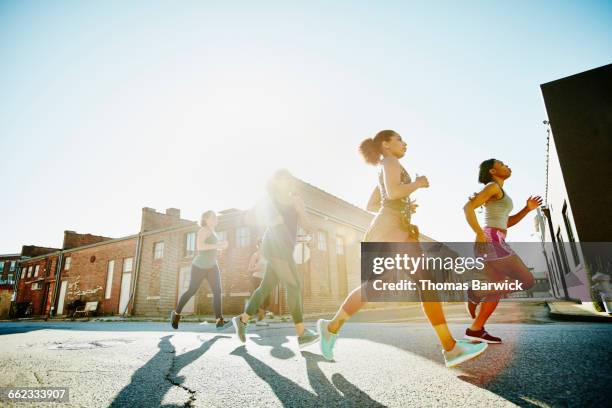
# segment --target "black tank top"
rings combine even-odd
[[[297,212],[293,205],[284,205],[279,203],[275,200],[270,200],[271,205],[276,209],[283,219],[283,223],[275,226],[268,227],[264,235],[264,239],[272,239],[291,248],[295,246],[297,238]]]
[[[384,175],[382,167],[379,172],[378,183],[381,196],[381,207],[385,207],[394,209],[400,211],[406,210],[410,205],[410,200],[409,196],[397,199],[390,199],[386,190],[384,182]],[[400,184],[408,184],[412,182],[411,178],[407,171],[402,167],[400,178]],[[410,214],[409,210],[407,213]]]

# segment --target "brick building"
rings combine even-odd
[[[165,316],[175,307],[179,297],[188,288],[191,262],[195,254],[196,236],[199,227],[197,222],[180,218],[180,209],[170,208],[163,213],[145,206],[142,210],[141,227],[137,234],[116,239],[66,231],[62,249],[29,247],[29,257],[18,263],[22,273],[17,285],[17,303],[31,302],[33,315],[64,315],[68,304],[75,300],[99,302],[98,313],[111,315],[124,314],[147,316]],[[298,191],[303,199],[313,228],[312,242],[301,250],[310,256],[297,268],[303,279],[304,313],[331,312],[337,308],[349,291],[360,284],[360,242],[373,217],[370,213],[301,180],[297,180]],[[227,240],[230,246],[219,257],[222,280],[224,311],[228,316],[241,311],[252,290],[247,266],[258,239],[263,235],[264,226],[246,224],[246,211],[234,209],[219,212],[217,229],[221,240]],[[212,314],[212,297],[208,284],[203,284],[194,298],[184,308],[183,313]],[[286,313],[285,290],[280,286],[273,295],[271,310],[276,313]],[[433,241],[422,234],[422,241]],[[306,234],[300,227],[299,234]]]
[[[15,287],[17,292],[16,301],[17,305],[22,304],[30,303],[32,306],[28,313],[32,315],[40,315],[48,313],[50,309],[49,303],[53,288],[54,276],[53,272],[56,265],[56,259],[52,254],[56,253],[60,249],[54,248],[42,247],[30,245],[22,246],[21,256],[21,260],[18,264],[18,275]],[[27,308],[22,308],[20,313],[24,313]]]
[[[4,318],[8,317],[16,280],[18,269],[18,263],[21,258],[21,254],[5,254],[0,256],[0,318]]]

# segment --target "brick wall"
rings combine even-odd
[[[60,277],[60,281],[67,281],[68,285],[64,303],[64,310],[67,303],[77,299],[84,301],[99,301],[98,314],[118,314],[121,291],[121,285],[124,261],[127,258],[132,258],[132,274],[135,267],[135,262],[137,238],[131,238],[125,240],[110,242],[84,249],[78,249],[64,254],[64,260]],[[110,261],[114,261],[114,267],[112,271],[110,298],[106,300],[105,295],[107,285],[108,267]],[[65,270],[66,258],[71,257],[69,270]]]
[[[159,213],[153,209],[145,207],[142,211],[142,220],[141,231],[150,232],[156,229],[174,227],[179,229],[148,234],[143,236],[139,273],[134,301],[133,314],[150,316],[165,315],[175,308],[177,300],[179,271],[181,267],[190,265],[191,258],[185,258],[186,233],[198,231],[198,226],[195,222],[181,219],[179,209],[167,209],[165,214]],[[154,249],[157,242],[164,242],[163,258],[155,259]]]
[[[66,230],[68,231],[64,231],[64,235],[63,244],[62,248],[65,250],[98,243],[101,242],[111,240],[112,238],[101,236],[94,235],[90,234],[80,234],[76,232]]]

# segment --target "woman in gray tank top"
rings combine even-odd
[[[485,257],[486,272],[488,279],[492,282],[497,282],[509,280],[521,284],[522,290],[526,290],[534,285],[534,278],[529,270],[518,256],[505,241],[507,229],[520,221],[530,212],[542,204],[542,199],[538,196],[528,197],[525,207],[513,215],[509,215],[513,208],[512,200],[503,188],[505,182],[511,176],[512,172],[510,168],[500,160],[491,159],[481,162],[478,181],[486,186],[471,198],[464,207],[467,222],[476,234],[476,256]],[[512,290],[487,290],[473,291],[469,288],[467,306],[468,312],[474,320],[472,325],[466,331],[466,338],[488,343],[501,343],[501,339],[487,333],[483,326],[497,306],[502,295],[512,292]],[[481,228],[475,213],[475,209],[484,205],[485,226]],[[480,311],[476,313],[477,304],[481,304]]]
[[[216,318],[216,327],[220,330],[231,323],[224,320],[222,313],[222,292],[220,271],[217,262],[218,251],[226,249],[229,244],[225,241],[219,241],[215,231],[217,224],[217,217],[214,211],[206,211],[201,218],[200,228],[197,234],[196,241],[196,254],[192,261],[189,286],[186,292],[179,299],[176,309],[171,312],[171,323],[173,328],[177,329],[181,317],[180,313],[185,305],[196,292],[205,278],[208,282],[213,294],[213,306]]]

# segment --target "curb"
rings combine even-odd
[[[561,313],[552,311],[550,306],[547,302],[546,305],[549,310],[549,317],[554,320],[565,321],[588,322],[604,322],[608,323],[612,322],[612,317],[593,315],[569,314]]]

